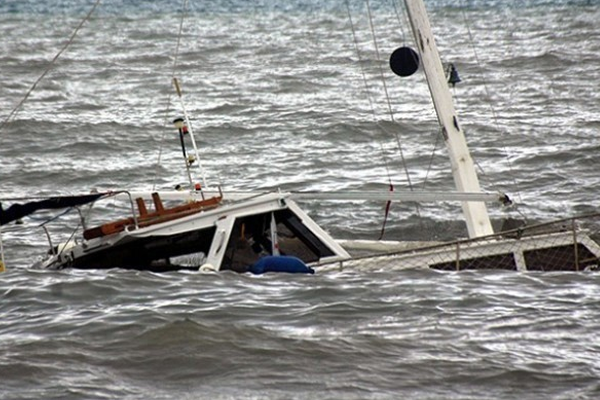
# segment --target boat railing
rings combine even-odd
[[[48,228],[48,224],[59,217],[55,217],[45,221],[40,226],[43,230],[46,236],[50,248],[49,253],[53,255],[58,255],[71,244],[75,244],[78,242],[74,237],[76,232],[81,228],[84,233],[87,229],[87,221],[96,202],[107,199],[111,199],[123,194],[125,194],[128,198],[132,216],[132,222],[136,229],[138,228],[139,224],[135,211],[134,201],[130,192],[126,190],[121,190],[117,191],[113,191],[107,192],[101,197],[89,204],[88,212],[84,213],[81,209],[81,206],[76,206],[70,207],[77,211],[80,222],[72,232],[69,238],[65,241],[55,246]]]
[[[443,270],[491,269],[536,270],[552,271],[561,270],[581,271],[600,269],[600,212],[548,222],[523,226],[476,238],[444,242],[428,243],[408,248],[395,247],[389,251],[383,250],[354,256],[348,261],[325,263],[319,265],[325,269],[344,269],[349,266],[360,271],[362,264],[367,269],[373,269],[374,263],[384,269],[390,268],[401,269],[426,267]]]

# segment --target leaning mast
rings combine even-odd
[[[405,4],[426,77],[442,133],[449,153],[456,189],[461,192],[481,192],[478,177],[462,130],[459,123],[446,77],[434,38],[432,33],[425,6],[422,0],[405,0]],[[481,202],[468,202],[464,201],[462,206],[470,238],[494,234],[485,203]]]

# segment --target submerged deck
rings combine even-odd
[[[479,238],[440,243],[436,242],[381,242],[347,241],[341,243],[353,256],[351,260],[319,266],[321,271],[350,269],[355,270],[427,268],[451,271],[495,269],[522,271],[589,271],[599,269],[600,265],[600,214],[585,216],[519,228]]]

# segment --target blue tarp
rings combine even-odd
[[[249,268],[249,272],[256,274],[261,274],[269,272],[303,273],[314,274],[314,270],[306,265],[303,261],[296,257],[290,256],[265,256],[258,261]]]

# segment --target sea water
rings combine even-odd
[[[231,190],[387,190],[390,180],[398,190],[453,190],[450,169],[422,73],[401,80],[387,71],[387,58],[396,47],[413,44],[402,7],[389,1],[370,1],[373,30],[363,1],[301,0],[152,2],[104,0],[72,37],[95,2],[78,0],[46,1],[0,0],[0,124],[34,87],[21,108],[0,131],[0,199],[17,199],[115,189],[170,189],[187,181],[177,134],[170,121],[183,113],[171,81],[177,76],[197,139],[208,184]],[[350,271],[312,276],[132,272],[116,269],[104,271],[42,271],[29,268],[49,248],[39,225],[57,213],[41,214],[2,228],[7,272],[0,274],[0,399],[240,399],[368,399],[593,399],[600,396],[599,279],[596,274],[422,271],[355,273]],[[427,1],[443,60],[457,66],[462,81],[452,91],[485,190],[507,192],[517,205],[508,209],[490,204],[493,221],[516,216],[535,221],[598,211],[598,153],[600,149],[600,1]],[[392,204],[385,239],[445,239],[466,234],[456,203],[422,205]],[[336,238],[378,238],[386,205],[378,202],[312,202],[302,204],[312,217]],[[78,215],[61,215],[52,234],[67,239]]]

